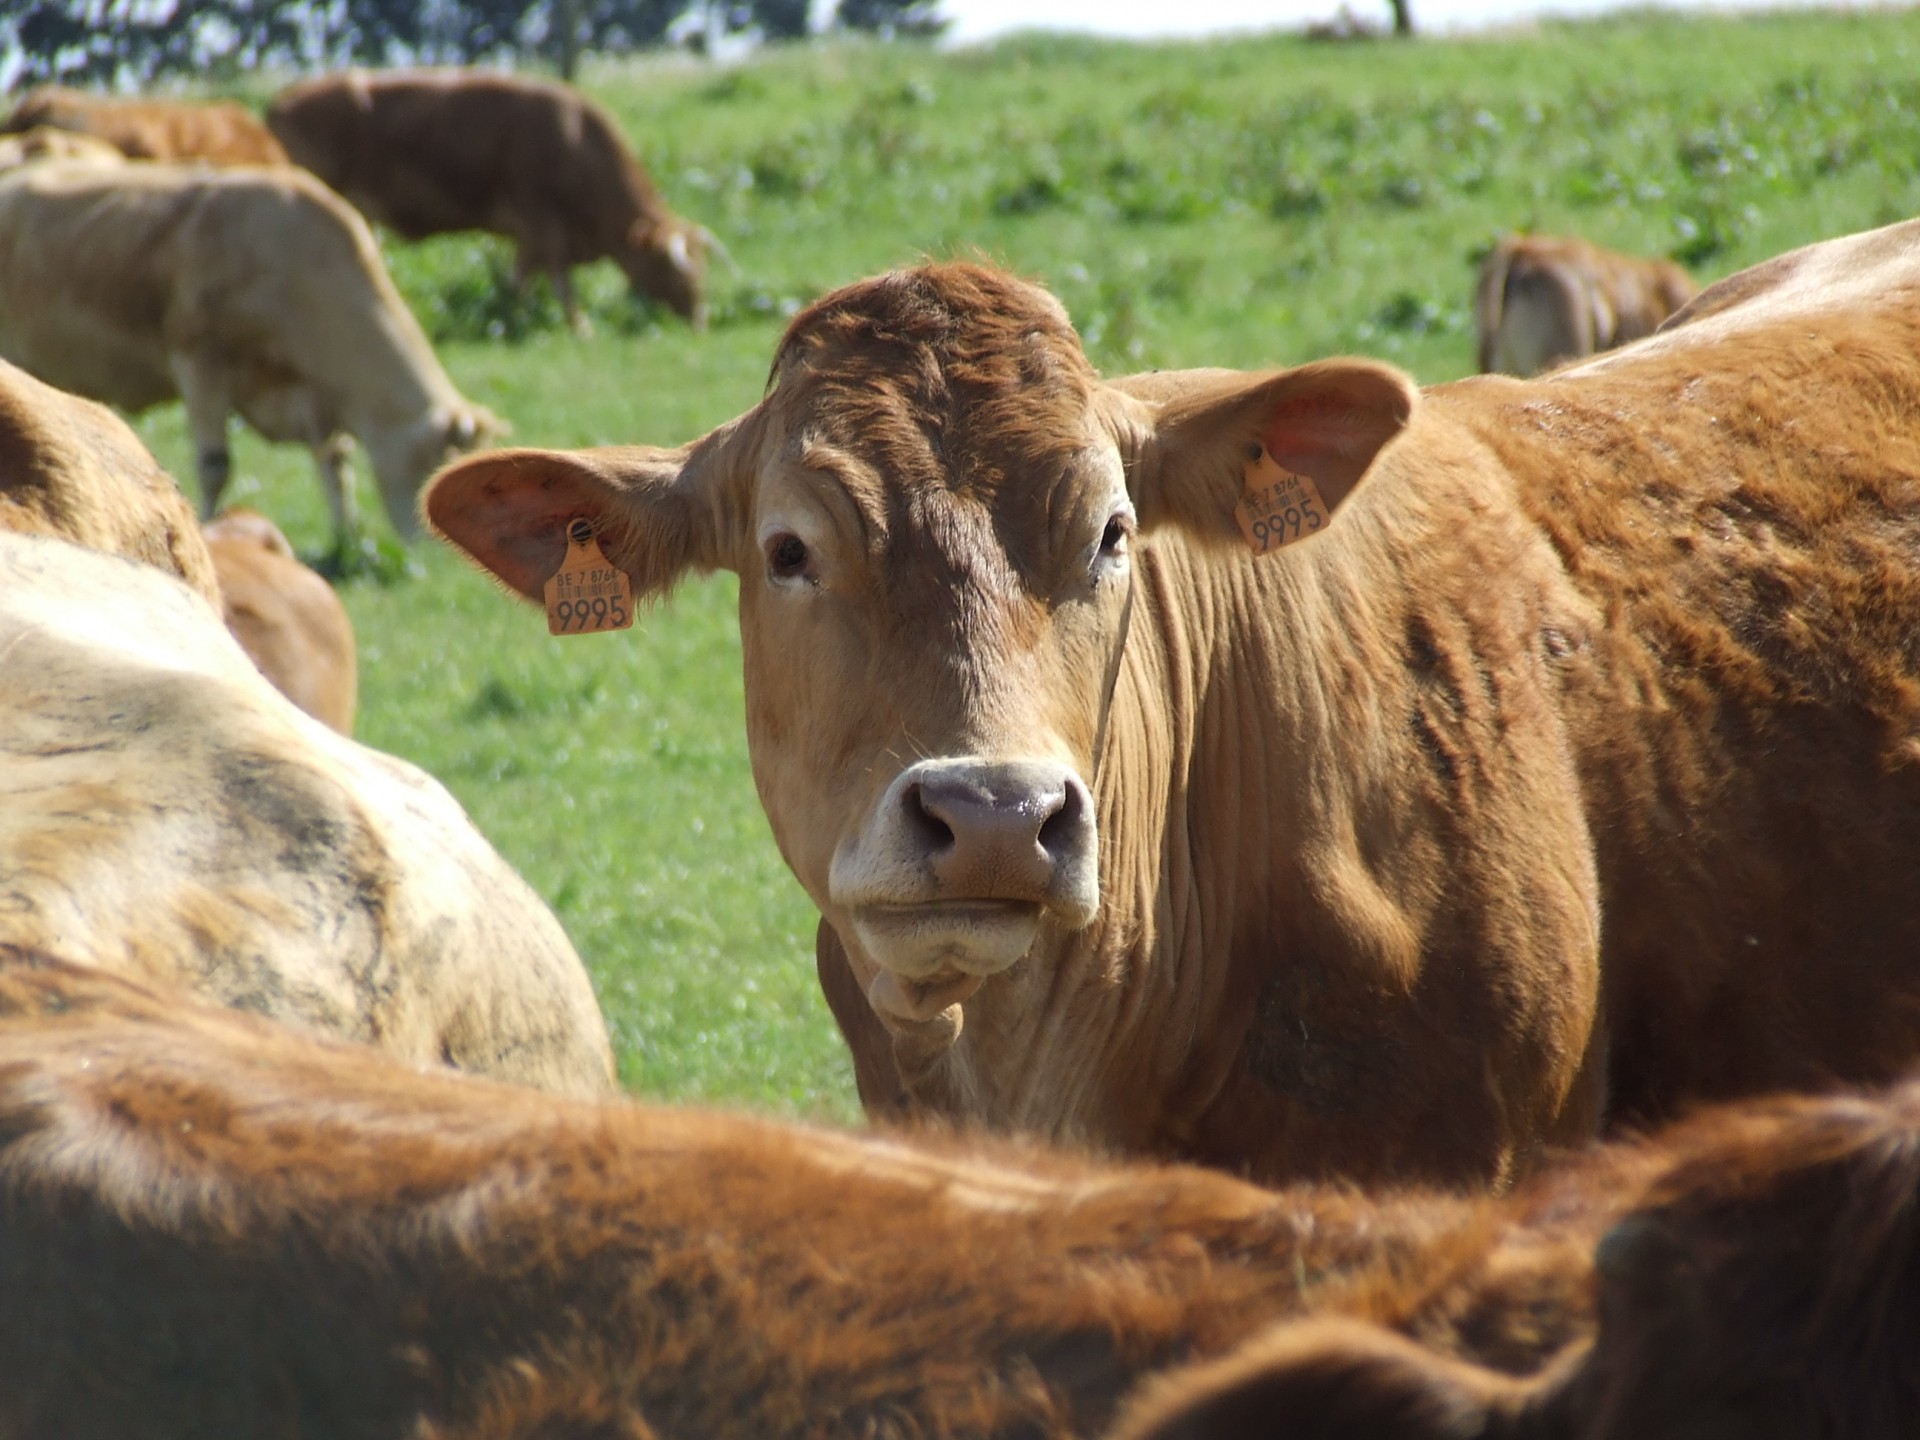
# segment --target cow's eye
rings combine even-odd
[[[803,576],[808,568],[810,556],[807,546],[799,537],[791,533],[783,533],[769,539],[766,548],[769,574],[776,579],[789,579]]]
[[[1100,549],[1103,557],[1119,558],[1126,555],[1133,528],[1132,518],[1124,514],[1117,514],[1109,519],[1103,532]]]

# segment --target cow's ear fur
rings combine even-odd
[[[1331,516],[1345,502],[1384,448],[1407,427],[1418,403],[1418,389],[1406,374],[1390,366],[1366,360],[1329,360],[1264,375],[1217,371],[1147,377],[1117,383],[1146,401],[1152,418],[1132,446],[1129,486],[1144,528],[1171,523],[1203,536],[1238,538],[1233,511],[1243,493],[1246,468],[1262,446],[1283,469],[1312,478]]]
[[[570,522],[583,517],[593,525],[603,553],[631,577],[637,599],[664,594],[690,571],[705,572],[728,562],[718,519],[726,448],[710,439],[687,448],[613,447],[576,451],[498,450],[459,461],[442,470],[423,491],[422,508],[430,527],[524,597],[538,601],[564,557]]]
[[[1450,1358],[1377,1326],[1344,1319],[1288,1323],[1254,1338],[1227,1356],[1164,1375],[1134,1393],[1109,1440],[1332,1440],[1478,1440],[1552,1434],[1551,1417],[1531,1403],[1533,1385]],[[1549,1422],[1543,1427],[1527,1423],[1529,1415]]]

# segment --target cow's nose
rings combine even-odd
[[[1084,782],[1065,765],[1035,761],[997,762],[934,760],[911,767],[896,792],[907,827],[946,895],[1048,902],[1057,899],[1063,880],[1090,865],[1096,843],[1092,801]]]

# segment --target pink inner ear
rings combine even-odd
[[[531,600],[541,599],[545,584],[565,557],[567,523],[583,515],[601,528],[604,518],[599,496],[570,469],[564,457],[508,451],[489,454],[456,464],[436,478],[426,494],[424,508],[430,525],[509,586]]]
[[[1315,377],[1302,391],[1281,396],[1272,406],[1261,434],[1262,442],[1280,467],[1309,476],[1331,490],[1325,498],[1332,504],[1361,478],[1384,445],[1405,427],[1412,410],[1412,396],[1397,377],[1369,369],[1358,369]]]

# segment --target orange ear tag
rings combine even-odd
[[[1327,525],[1328,512],[1312,478],[1282,469],[1263,446],[1244,469],[1243,495],[1233,512],[1240,529],[1255,556],[1262,556],[1318,532]]]
[[[627,575],[604,557],[590,522],[577,518],[568,524],[568,550],[558,571],[546,583],[544,593],[549,629],[551,635],[574,635],[629,628],[633,622],[631,586]]]

